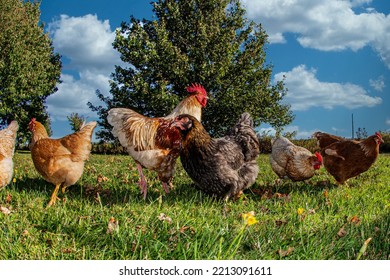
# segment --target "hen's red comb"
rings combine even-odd
[[[207,95],[207,93],[203,86],[198,83],[193,83],[193,84],[187,87],[186,88],[187,92],[194,93],[200,93],[204,95]]]
[[[322,163],[323,161],[323,159],[320,153],[319,152],[315,152],[315,156],[317,157],[318,161]]]
[[[382,137],[380,133],[381,132],[376,132],[375,135],[380,139],[382,139]]]
[[[32,118],[30,121],[30,124],[35,122],[36,120],[36,118]]]

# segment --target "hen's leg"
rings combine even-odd
[[[143,173],[141,163],[140,165],[137,161],[136,164],[137,168],[140,178],[139,185],[141,194],[143,194],[143,198],[146,199],[147,191],[147,185],[145,177]]]
[[[67,186],[65,186],[63,185],[61,189],[62,194],[64,194],[66,190]]]
[[[55,187],[55,188],[51,196],[51,198],[46,208],[48,208],[52,206],[54,203],[55,205],[56,200],[58,199],[57,194],[61,185],[62,184],[57,184]]]

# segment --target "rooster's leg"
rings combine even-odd
[[[140,165],[137,161],[136,164],[137,168],[140,178],[139,185],[141,194],[143,194],[143,198],[146,199],[147,191],[147,185],[145,177],[143,173],[141,163]]]
[[[166,182],[162,182],[162,186],[165,192],[165,193],[169,193],[170,190]],[[170,184],[171,186],[171,183]]]
[[[62,184],[57,184],[51,196],[51,198],[47,206],[47,208],[51,207],[54,203],[55,205],[56,200],[58,199],[57,194],[61,185]]]

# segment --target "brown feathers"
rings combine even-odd
[[[34,165],[36,169],[45,180],[56,185],[50,201],[48,207],[55,203],[57,199],[57,191],[61,185],[63,193],[67,187],[76,183],[82,175],[85,161],[89,156],[91,148],[91,140],[93,131],[97,124],[96,122],[91,122],[82,127],[79,131],[59,139],[50,139],[43,125],[34,119],[29,122],[29,127],[32,133],[32,138],[30,146],[31,154]]]
[[[354,177],[368,170],[377,159],[379,152],[379,146],[383,141],[379,133],[373,135],[362,141],[348,140],[343,138],[339,141],[335,141],[325,147],[321,146],[321,154],[324,160],[324,166],[329,173],[333,176],[338,183],[342,184],[350,178]],[[316,133],[314,136],[321,142],[324,133]]]
[[[182,100],[170,114],[164,117],[156,118],[150,118],[142,115],[130,109],[124,108],[114,108],[108,111],[107,121],[113,126],[112,133],[116,136],[123,147],[126,147],[128,152],[136,162],[137,167],[140,177],[139,183],[141,191],[146,199],[147,185],[142,169],[144,167],[148,169],[156,171],[165,191],[169,191],[167,184],[171,184],[175,168],[176,160],[179,154],[179,150],[181,146],[181,137],[178,129],[172,126],[172,121],[177,115],[186,113],[190,114],[200,121],[201,117],[202,109],[207,103],[207,93],[202,85],[194,84],[186,88],[191,95]]]

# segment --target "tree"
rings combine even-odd
[[[67,118],[74,132],[79,131],[81,127],[85,124],[86,118],[82,116],[81,116],[77,113],[71,113],[71,115],[69,116],[67,116]]]
[[[368,134],[365,128],[360,128],[360,126],[356,132],[357,139],[364,139],[368,137]]]
[[[0,125],[3,126],[15,119],[19,122],[19,129],[18,136],[20,141],[24,143],[28,140],[28,122],[33,117],[45,124],[46,128],[50,128],[50,124],[45,105],[46,98],[57,90],[56,85],[59,80],[61,68],[60,56],[54,53],[51,40],[48,35],[44,32],[44,28],[39,20],[40,16],[39,3],[19,0],[0,0]]]
[[[207,107],[203,111],[203,125],[214,137],[224,134],[237,120],[244,110],[252,114],[256,126],[265,121],[275,127],[281,127],[291,122],[293,118],[288,106],[280,103],[286,92],[283,81],[271,86],[272,65],[266,65],[266,56],[264,47],[267,42],[267,34],[261,25],[250,22],[244,17],[245,11],[238,0],[159,0],[153,3],[154,20],[139,20],[131,16],[129,23],[122,23],[121,29],[117,31],[113,46],[121,55],[123,62],[128,63],[128,67],[116,66],[109,97],[97,92],[98,96],[107,106],[95,106],[89,103],[90,108],[101,116],[100,125],[107,129],[100,132],[97,137],[106,140],[110,139],[109,126],[106,119],[108,109],[115,107],[126,107],[148,116],[162,116],[168,114],[180,100],[186,97],[185,87],[193,82],[202,83],[210,97]]]

